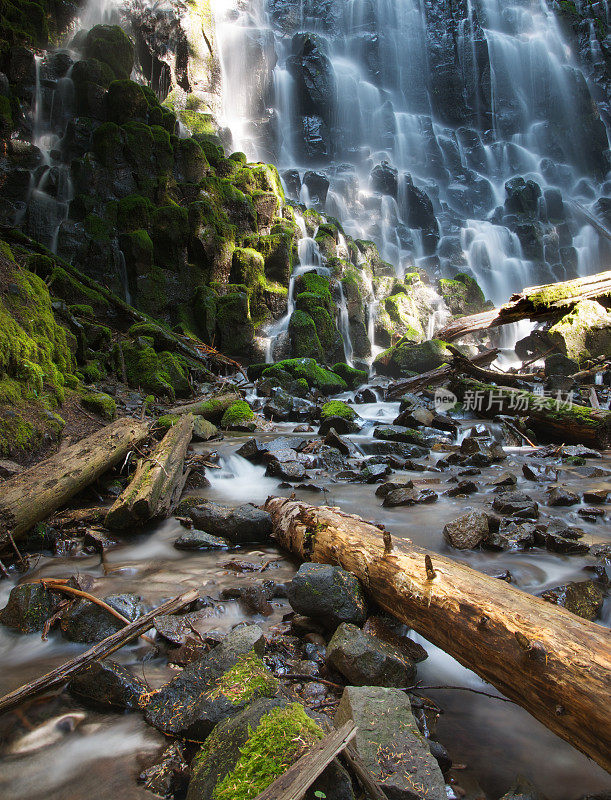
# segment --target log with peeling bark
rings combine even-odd
[[[492,328],[526,319],[541,320],[558,318],[569,312],[576,303],[586,299],[595,300],[607,305],[611,303],[611,270],[597,274],[564,282],[527,288],[511,296],[509,302],[502,307],[456,319],[437,332],[437,338],[450,342],[477,331]]]
[[[143,524],[150,520],[168,516],[181,494],[185,481],[184,462],[187,449],[192,437],[194,418],[192,414],[184,414],[169,430],[147,458],[140,462],[131,481],[111,507],[106,515],[104,525],[111,530],[119,530]]]
[[[33,525],[49,516],[62,506],[76,494],[84,489],[110,468],[122,462],[130,451],[144,440],[148,434],[148,426],[125,416],[119,419],[1,484],[0,503],[0,542],[7,538],[9,532],[16,540],[23,536]]]
[[[452,374],[452,365],[445,364],[435,369],[409,378],[402,379],[390,384],[385,393],[386,399],[396,399],[409,392],[417,392],[427,387],[439,385],[447,380]],[[469,360],[471,364],[478,365],[487,365],[493,362],[501,351],[497,349],[490,349],[478,354]]]
[[[183,609],[199,598],[199,592],[194,589],[163,603],[153,610],[133,621],[120,630],[106,638],[88,650],[37,679],[14,690],[0,698],[0,714],[17,707],[26,700],[50,689],[61,685],[95,661],[106,657],[122,647],[130,641],[142,635],[153,626],[155,617],[167,614],[171,614]]]
[[[385,552],[383,533],[377,526],[335,508],[310,506],[304,503],[276,497],[268,499],[264,507],[272,516],[275,538],[280,546],[306,560],[340,565],[358,577],[373,600],[502,692],[554,732],[611,772],[611,727],[608,723],[608,706],[611,669],[611,642],[608,630],[470,567],[414,545],[409,539],[392,538],[391,552]]]
[[[173,414],[185,414],[190,413],[201,416],[210,421],[217,422],[221,419],[225,411],[233,404],[243,399],[241,395],[234,391],[228,391],[210,397],[185,404],[178,405],[170,409],[168,413]]]
[[[459,399],[476,413],[484,417],[492,417],[498,414],[526,418],[528,427],[535,431],[542,441],[582,444],[589,447],[605,449],[611,446],[611,412],[604,409],[597,409],[563,401],[555,397],[546,397],[523,390],[507,387],[503,387],[468,379],[459,379],[451,382],[450,387]]]

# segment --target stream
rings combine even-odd
[[[151,797],[134,779],[151,762],[166,740],[136,714],[96,713],[65,694],[26,704],[18,713],[5,715],[1,722],[3,767],[0,773],[0,796],[5,800],[84,800],[93,794],[99,800]],[[437,503],[385,509],[375,494],[376,486],[337,481],[323,470],[310,470],[309,477],[321,490],[294,489],[296,497],[313,504],[328,504],[386,525],[395,537],[410,537],[415,543],[460,560],[492,576],[510,572],[513,585],[533,594],[571,580],[585,580],[594,557],[556,554],[536,548],[523,552],[457,551],[443,542],[443,525],[471,508],[481,508],[492,499],[489,483],[506,469],[518,475],[518,486],[540,503],[543,520],[553,516],[567,525],[583,528],[587,543],[610,542],[610,528],[603,520],[593,525],[577,516],[578,507],[547,509],[543,493],[546,485],[522,478],[522,464],[544,462],[531,455],[530,448],[506,448],[507,460],[480,471],[477,495],[452,498],[441,493],[451,486],[447,472],[436,471],[435,463],[444,453],[431,451],[423,472],[394,472],[392,480],[411,478],[416,485],[434,489],[440,495]],[[31,569],[21,580],[87,573],[95,577],[93,592],[99,596],[133,591],[151,605],[194,587],[211,602],[204,630],[225,633],[241,621],[256,622],[269,633],[291,609],[285,599],[274,599],[271,617],[247,613],[236,600],[218,601],[220,591],[270,577],[278,584],[290,580],[297,566],[294,560],[272,547],[248,546],[235,551],[236,557],[265,567],[262,572],[237,573],[225,567],[234,551],[185,552],[172,546],[184,528],[176,518],[169,519],[133,536],[126,536],[105,554],[67,558],[44,555],[33,558]],[[466,767],[455,775],[469,797],[478,797],[478,785],[490,798],[502,795],[518,773],[532,779],[542,794],[554,800],[568,800],[611,789],[611,780],[605,772],[544,728],[524,710],[507,702],[455,689],[425,691],[443,710],[435,733],[456,763]],[[278,479],[265,476],[265,467],[252,464],[235,453],[249,435],[228,433],[222,441],[195,446],[195,450],[218,452],[220,470],[207,470],[210,486],[188,494],[223,503],[263,502],[269,494],[289,495],[294,488],[278,488]],[[87,646],[69,643],[54,631],[42,642],[39,634],[23,635],[0,628],[0,692],[4,693],[66,661]],[[497,696],[498,692],[423,638],[412,634],[428,650],[429,658],[418,666],[418,679],[426,686],[448,685],[482,690]],[[174,675],[176,671],[144,644],[131,644],[121,649],[115,657],[155,689]],[[355,406],[363,420],[392,420],[397,412],[397,403],[371,403]],[[559,481],[563,487],[584,490],[585,481],[578,468],[563,468]],[[375,442],[365,425],[364,432],[348,437],[365,454]],[[281,423],[257,438],[268,439],[292,434],[293,424]],[[4,604],[13,585],[7,580],[0,583],[0,606]],[[599,622],[608,626],[611,616],[611,602],[606,600]],[[611,459],[605,455],[591,465],[611,470]],[[459,441],[471,423],[464,420]]]

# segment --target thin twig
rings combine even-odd
[[[289,673],[282,675],[278,675],[276,676],[282,679],[287,679],[299,681],[316,682],[338,689],[343,690],[345,686],[314,676],[296,673]]]
[[[468,687],[448,685],[437,685],[421,686],[418,685],[402,689],[402,691],[412,692],[416,693],[422,690],[451,690],[464,691],[484,696],[493,699],[518,705],[516,702],[508,698]]]

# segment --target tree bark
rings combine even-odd
[[[453,369],[452,364],[444,364],[437,368],[424,373],[407,378],[399,380],[389,385],[385,394],[386,399],[396,399],[409,392],[417,392],[429,386],[435,386],[445,382],[451,376]],[[491,349],[476,355],[470,361],[471,364],[487,365],[495,360],[500,351],[497,349]]]
[[[436,553],[417,547],[408,539],[392,539],[393,548],[386,556],[382,531],[358,517],[341,513],[337,508],[310,506],[304,503],[276,497],[268,499],[264,507],[272,516],[275,538],[281,546],[308,561],[338,564],[358,577],[372,598],[383,608],[393,614],[528,711],[551,730],[611,772],[611,728],[608,723],[609,677],[611,673],[611,650],[608,630],[560,608]]]
[[[508,303],[499,308],[459,318],[448,324],[436,334],[437,338],[450,342],[471,333],[526,319],[537,320],[557,318],[569,313],[576,303],[584,299],[598,300],[608,304],[611,297],[611,270],[594,275],[563,282],[527,288],[511,297]]]
[[[1,484],[0,509],[0,541],[6,539],[8,531],[17,539],[23,536],[33,525],[49,516],[106,471],[122,461],[130,450],[144,440],[148,433],[148,426],[125,417],[118,420]]]
[[[168,516],[184,485],[183,474],[184,461],[187,449],[192,437],[194,419],[191,414],[186,414],[174,425],[169,429],[161,441],[154,449],[149,457],[140,462],[130,483],[117,499],[106,515],[104,525],[111,530],[119,530],[136,525],[140,525],[154,518]]]
[[[485,418],[500,414],[527,418],[527,426],[533,429],[542,440],[581,444],[594,448],[605,449],[611,446],[611,412],[604,409],[596,409],[586,406],[564,403],[552,397],[544,397],[527,391],[488,384],[468,379],[459,379],[450,384],[452,390],[464,403],[468,398],[471,409]]]

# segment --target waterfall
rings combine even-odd
[[[496,0],[467,0],[464,6],[429,0],[355,0],[342,6],[314,0],[259,0],[244,10],[237,2],[215,3],[223,68],[225,121],[233,129],[235,144],[255,158],[274,158],[280,169],[323,171],[330,183],[324,211],[340,219],[345,232],[356,238],[372,239],[400,277],[403,262],[426,268],[433,277],[453,277],[458,271],[470,271],[493,302],[504,303],[511,293],[541,282],[564,279],[599,269],[609,250],[592,226],[579,226],[568,202],[576,197],[591,210],[605,190],[608,142],[603,122],[597,117],[585,78],[561,34],[556,18],[544,0],[526,4]],[[308,189],[302,185],[299,200],[309,206]],[[593,34],[591,47],[600,61],[599,46]],[[340,324],[345,331],[344,312],[340,307]],[[524,195],[538,193],[530,205]]]

